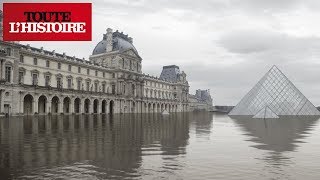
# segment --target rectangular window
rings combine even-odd
[[[34,58],[34,65],[37,65],[38,63],[37,58]]]
[[[105,72],[103,72],[103,77],[105,77]]]
[[[24,63],[24,56],[22,55],[20,55],[20,63]]]
[[[81,73],[81,67],[78,67],[78,73]]]
[[[67,83],[68,89],[71,89],[72,87],[72,80],[71,79],[67,79]]]
[[[95,76],[98,76],[98,71],[95,71]]]
[[[115,73],[113,73],[112,76],[112,78],[115,78]]]
[[[50,86],[50,76],[45,76],[45,86],[48,87]]]
[[[5,78],[6,82],[11,82],[11,66],[6,66],[5,69]]]
[[[80,90],[81,90],[81,82],[82,81],[78,80],[77,85],[77,89]]]
[[[60,89],[62,88],[62,84],[61,79],[59,76],[57,79],[57,88]]]
[[[115,89],[116,91],[115,86],[115,85],[112,85],[112,94],[115,94]]]
[[[70,65],[68,65],[68,71],[71,71],[72,66]]]
[[[105,84],[102,84],[102,92],[105,93]]]
[[[38,75],[36,74],[32,74],[32,85],[38,85]]]
[[[19,72],[19,84],[23,84],[23,82],[24,72]]]
[[[11,56],[11,48],[7,48],[7,55],[10,56]]]
[[[46,67],[50,67],[50,61],[48,59],[46,62]]]
[[[58,67],[57,67],[60,71],[61,67],[61,63],[58,63]]]
[[[87,84],[86,88],[87,86],[87,91],[90,91],[90,82],[85,83]]]
[[[89,75],[90,71],[91,70],[87,69],[87,75]]]
[[[98,92],[98,83],[95,83],[95,92]]]

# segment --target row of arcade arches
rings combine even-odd
[[[92,104],[91,105],[91,100],[87,98],[86,98],[82,103],[80,98],[76,98],[72,100],[68,97],[64,97],[63,99],[59,99],[59,97],[55,96],[50,99],[50,102],[46,96],[42,95],[36,101],[35,99],[32,95],[28,94],[24,96],[23,105],[23,113],[26,114],[33,114],[36,112],[40,114],[50,113],[105,113],[109,112],[107,113],[113,114],[114,112],[114,108],[115,104],[113,100],[110,100],[108,103],[107,100],[102,100],[100,104],[98,99],[94,99]],[[91,109],[92,107],[92,112],[91,111],[90,107]],[[109,102],[109,107],[108,105]]]

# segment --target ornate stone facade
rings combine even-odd
[[[68,56],[64,53],[61,54],[54,51],[50,51],[16,43],[0,41],[0,114],[18,115],[49,114],[98,113],[157,113],[166,110],[169,112],[185,112],[189,110],[188,97],[189,87],[185,72],[176,74],[176,80],[174,81],[155,77],[143,74],[141,70],[141,58],[132,43],[132,38],[117,31],[113,32],[113,29],[107,29],[102,41],[97,44],[88,60]]]
[[[196,95],[189,95],[189,110],[192,111],[214,111],[213,100],[210,94],[210,90],[203,90],[200,89],[196,90]]]

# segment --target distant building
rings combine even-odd
[[[212,111],[213,109],[213,100],[210,94],[210,90],[203,90],[200,89],[196,90],[196,95],[189,94],[189,110],[192,111]]]

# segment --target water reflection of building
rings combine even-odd
[[[190,113],[189,116],[190,116],[189,118],[193,120],[193,125],[191,125],[195,127],[195,132],[197,136],[205,136],[209,137],[212,127],[213,114],[211,113]]]
[[[89,161],[93,165],[104,168],[108,175],[124,177],[137,171],[141,164],[142,158],[142,147],[148,147],[150,144],[159,143],[160,147],[160,153],[172,154],[177,153],[176,149],[178,149],[178,153],[183,153],[189,137],[189,121],[182,118],[183,115],[170,116],[166,121],[160,116],[154,116],[150,115],[144,116],[114,116],[112,119],[107,116],[91,116],[40,116],[37,118],[13,118],[9,120],[1,119],[0,122],[1,133],[0,162],[0,170],[8,169],[0,174],[5,174],[30,173],[23,170],[36,169],[40,167],[51,167],[78,162]]]

